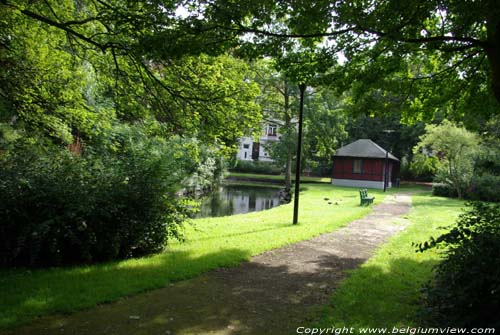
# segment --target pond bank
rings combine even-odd
[[[231,172],[225,180],[231,182],[250,182],[267,183],[280,185],[284,185],[284,175],[269,175],[259,174],[241,173]],[[301,183],[318,183],[322,184],[327,183],[331,183],[331,179],[328,177],[321,177],[301,176]],[[292,183],[295,179],[295,176],[292,176]]]

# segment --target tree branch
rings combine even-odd
[[[36,20],[47,24],[54,27],[61,29],[66,32],[100,49],[103,53],[112,46],[109,44],[102,44],[70,28],[68,24],[55,21],[46,17],[26,9],[22,9],[15,5],[9,3],[5,0],[1,0],[1,4],[17,10],[24,15]],[[79,21],[68,21],[72,24],[77,24],[75,23]]]
[[[368,28],[365,28],[359,25],[359,29],[363,31],[383,38],[387,38],[396,41],[408,43],[420,44],[424,44],[436,42],[455,42],[468,43],[471,45],[479,46],[484,49],[488,48],[488,43],[484,41],[469,37],[458,37],[441,35],[439,36],[433,36],[417,38],[411,38],[399,37],[392,33],[387,33]]]

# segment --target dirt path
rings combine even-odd
[[[235,268],[214,270],[197,278],[177,283],[168,287],[122,300],[68,316],[55,316],[45,317],[31,325],[15,330],[13,334],[175,334],[295,334],[295,329],[312,320],[318,307],[327,303],[339,281],[346,276],[345,271],[357,267],[371,256],[376,248],[389,237],[407,226],[403,216],[410,210],[411,200],[408,194],[388,195],[383,203],[375,206],[373,212],[364,218],[352,222],[342,229],[305,241],[264,253]]]

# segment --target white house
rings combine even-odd
[[[273,160],[265,149],[266,144],[273,142],[279,141],[280,137],[278,131],[281,122],[276,120],[272,120],[264,125],[262,134],[257,141],[251,137],[244,137],[240,139],[237,155],[237,160],[253,161],[263,161],[272,162]]]

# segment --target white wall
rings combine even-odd
[[[237,159],[240,160],[244,160],[251,161],[252,159],[252,151],[253,139],[249,137],[244,137],[240,139],[240,142],[238,147],[238,151],[236,155]],[[245,145],[248,145],[248,148],[244,148]]]
[[[241,160],[252,161],[252,156],[253,138],[248,137],[244,137],[240,139],[240,140],[236,157],[237,159]],[[270,142],[279,141],[279,138],[276,136],[271,136],[263,135],[259,140],[260,144],[259,149],[259,156],[258,160],[263,161],[272,162],[273,160],[269,155],[269,154],[265,149],[265,145]],[[248,148],[245,148],[245,145],[248,145]]]

